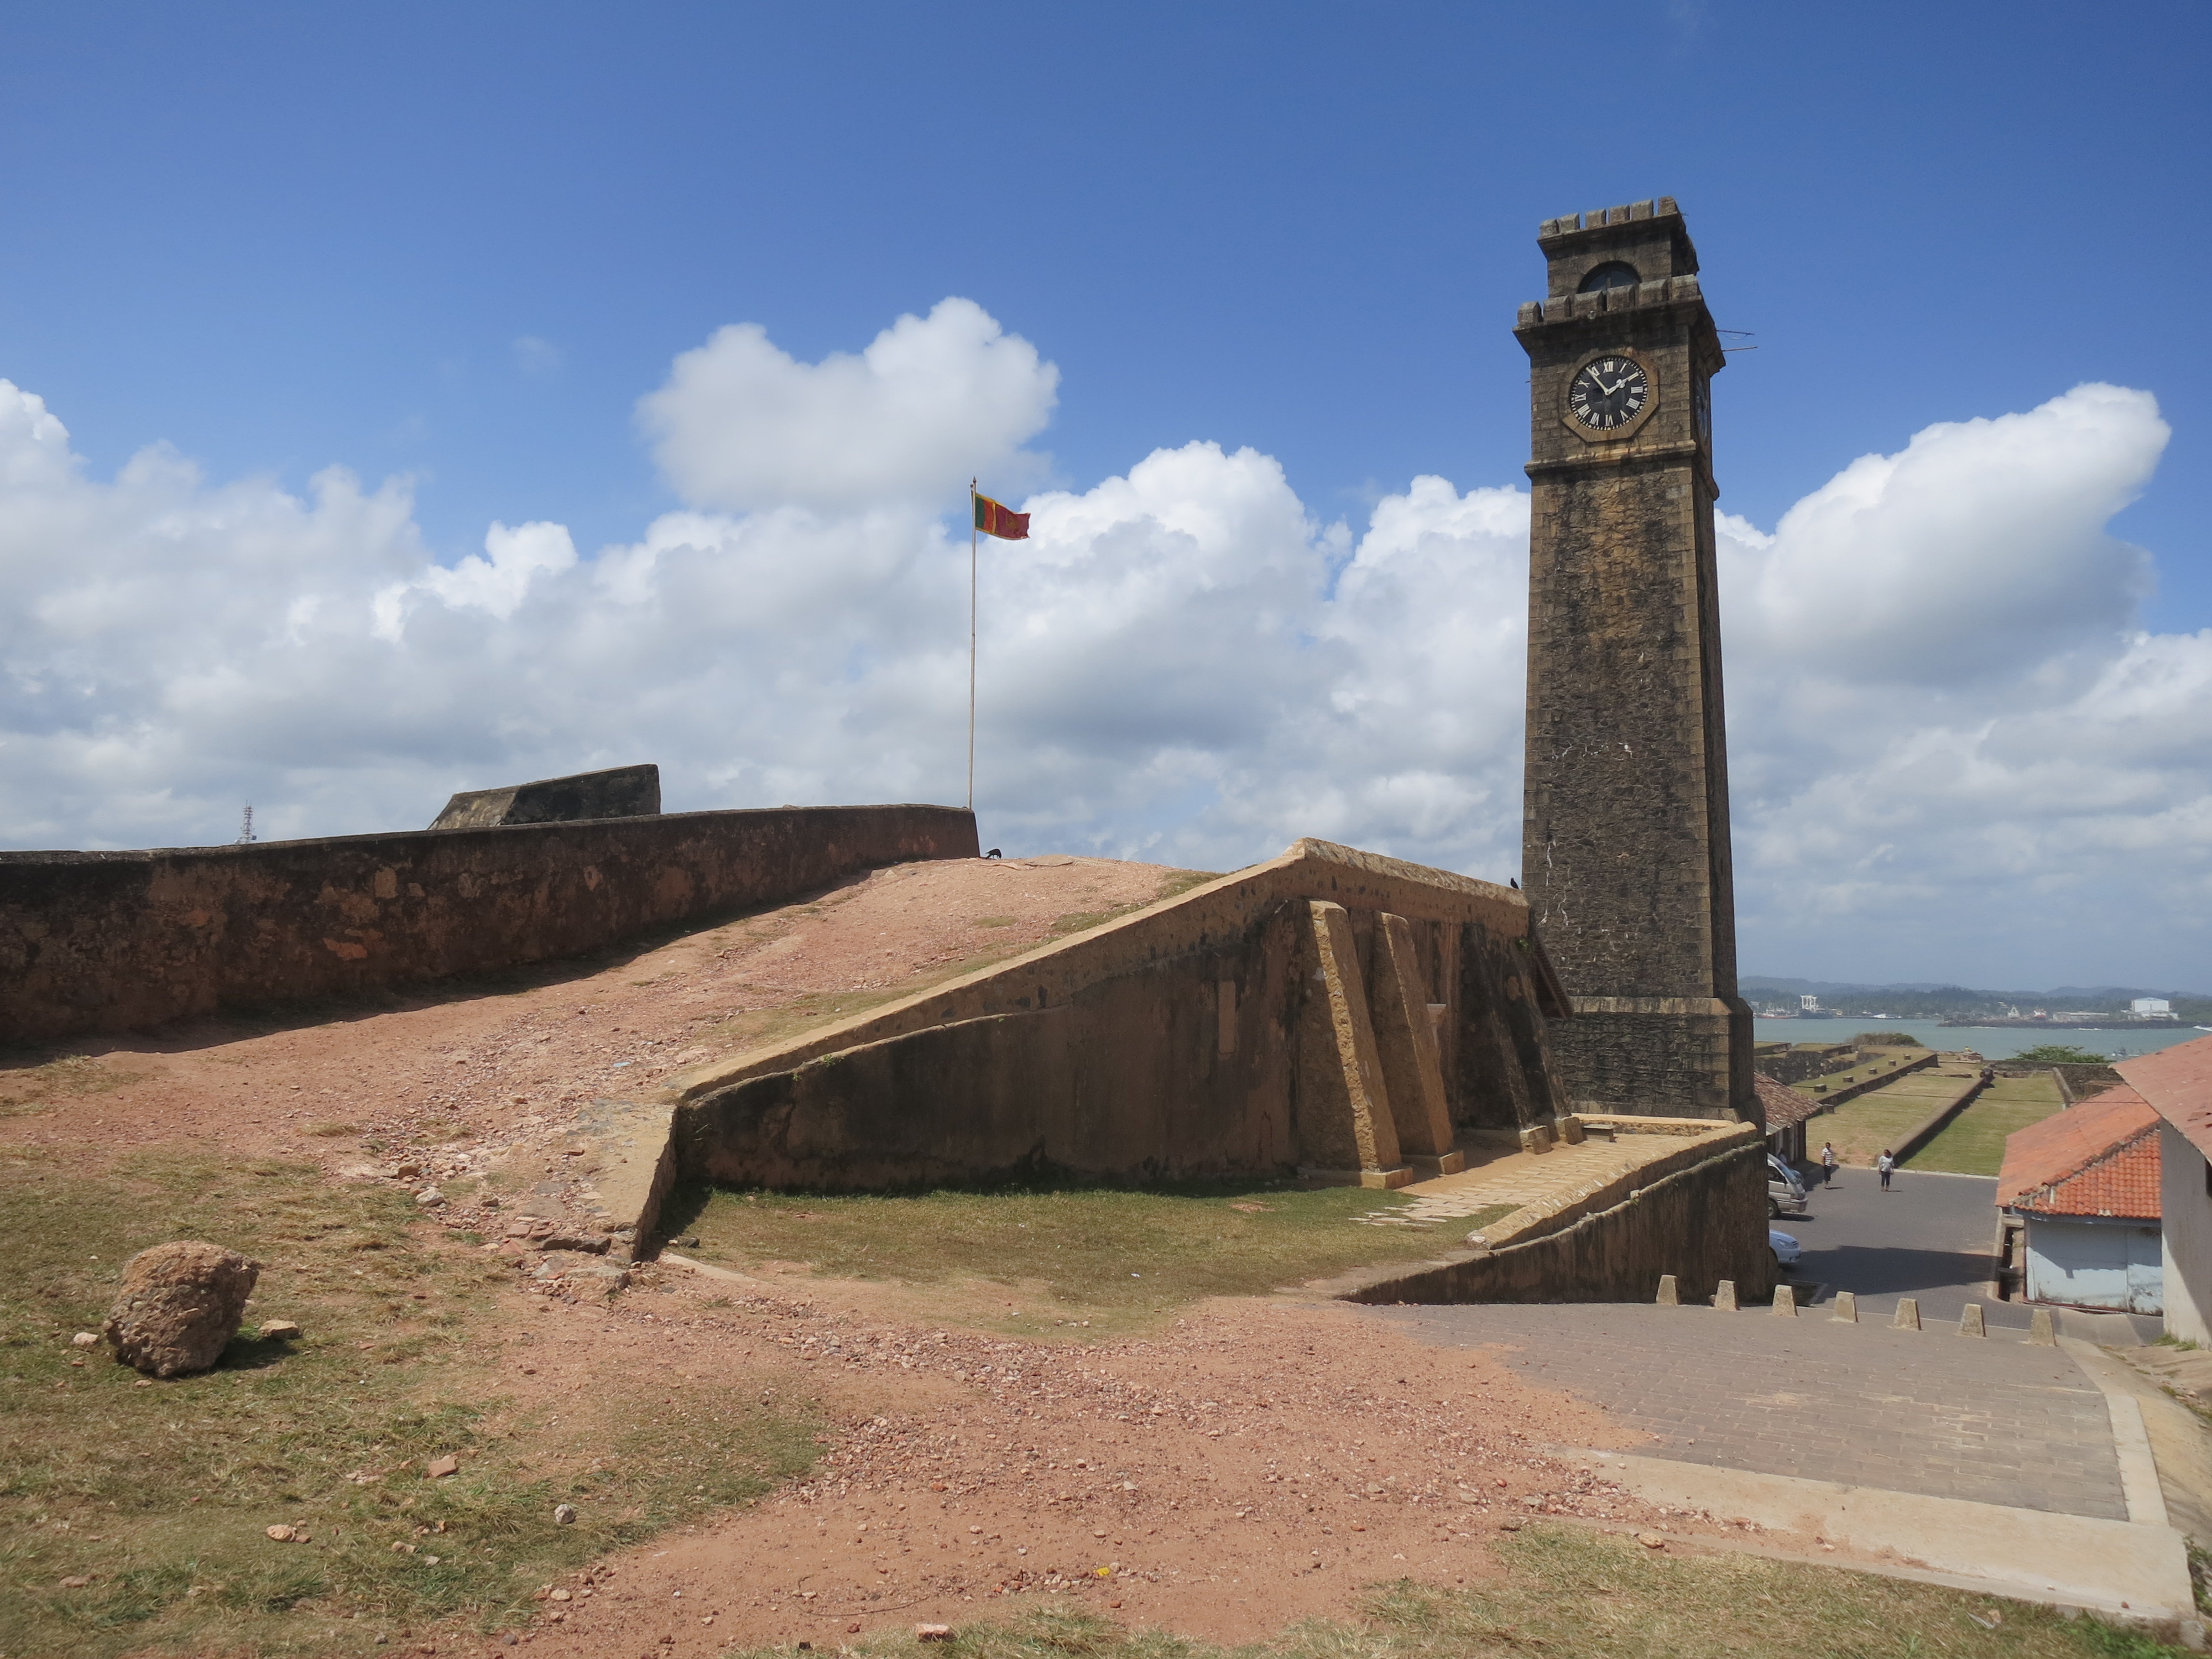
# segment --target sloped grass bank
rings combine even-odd
[[[2180,1659],[2181,1650],[2087,1617],[2069,1620],[2053,1611],[1932,1586],[1743,1556],[1673,1558],[1652,1554],[1626,1539],[1564,1527],[1544,1527],[1509,1536],[1498,1547],[1504,1573],[1465,1589],[1443,1589],[1405,1581],[1375,1587],[1358,1621],[1312,1621],[1233,1654],[1237,1659],[1699,1659],[1724,1654],[1740,1659]],[[1158,1632],[1133,1632],[1075,1607],[1045,1607],[1009,1622],[959,1626],[940,1651],[950,1659],[1231,1659],[1231,1650]],[[884,1634],[839,1649],[851,1659],[885,1659],[915,1652],[910,1637]],[[788,1650],[731,1650],[730,1659],[788,1659]]]
[[[2000,1172],[2007,1136],[2059,1111],[2063,1103],[2052,1073],[2043,1072],[2023,1077],[1999,1077],[1910,1161],[1907,1167],[1992,1176]]]
[[[1509,1205],[1439,1228],[1358,1224],[1357,1218],[1403,1206],[1378,1192],[1346,1187],[1307,1190],[1288,1182],[1247,1180],[1139,1187],[1051,1182],[884,1194],[803,1194],[698,1187],[675,1194],[665,1214],[668,1231],[699,1240],[679,1253],[740,1272],[757,1273],[775,1263],[800,1264],[822,1276],[937,1285],[967,1279],[1018,1291],[1012,1317],[989,1319],[994,1327],[1030,1334],[1072,1326],[1097,1337],[1130,1332],[1206,1297],[1258,1294],[1363,1266],[1425,1260],[1461,1243],[1464,1235],[1510,1212]]]
[[[76,1174],[37,1152],[0,1152],[0,1219],[12,1256],[0,1290],[0,1653],[111,1656],[178,1652],[356,1653],[429,1621],[453,1617],[487,1629],[523,1622],[535,1591],[557,1573],[708,1510],[744,1501],[810,1464],[817,1452],[814,1421],[706,1393],[682,1398],[668,1380],[596,1379],[589,1402],[568,1402],[563,1427],[487,1386],[504,1345],[501,1293],[514,1270],[414,1215],[404,1196],[373,1186],[334,1186],[300,1166],[139,1155],[100,1175]],[[305,1334],[295,1344],[240,1337],[212,1372],[147,1385],[102,1349],[72,1349],[71,1333],[96,1329],[131,1253],[178,1237],[206,1238],[244,1251],[264,1264],[246,1333],[269,1317],[297,1320]],[[446,1454],[460,1459],[459,1474],[433,1480],[423,1466]],[[272,1524],[305,1530],[307,1542],[271,1541]],[[554,1524],[559,1502],[577,1507],[574,1525]]]

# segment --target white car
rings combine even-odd
[[[1785,1273],[1793,1270],[1798,1263],[1802,1250],[1799,1242],[1790,1235],[1770,1228],[1768,1235],[1770,1248],[1779,1270]]]

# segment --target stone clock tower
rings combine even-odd
[[[1586,1109],[1650,1115],[1763,1118],[1752,1087],[1750,1010],[1738,995],[1715,547],[1709,380],[1725,362],[1699,287],[1696,252],[1672,198],[1543,222],[1538,241],[1547,259],[1547,297],[1521,307],[1516,334],[1531,359],[1533,525],[1522,880],[1575,1013],[1552,1030],[1571,1097]]]

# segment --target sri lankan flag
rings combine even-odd
[[[973,500],[974,527],[981,533],[1002,539],[1027,539],[1029,535],[1030,514],[1014,513],[994,499],[971,492]]]

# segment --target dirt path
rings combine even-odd
[[[1599,1477],[1544,1455],[1545,1445],[1632,1443],[1601,1413],[1522,1382],[1490,1355],[1446,1352],[1378,1329],[1345,1306],[1272,1299],[1206,1304],[1150,1338],[1095,1346],[1013,1341],[871,1317],[866,1285],[823,1285],[841,1310],[772,1288],[660,1267],[613,1313],[555,1309],[529,1362],[551,1382],[610,1364],[656,1363],[681,1376],[723,1374],[806,1391],[830,1403],[843,1431],[812,1478],[709,1528],[667,1536],[566,1583],[568,1599],[547,1601],[534,1649],[554,1655],[709,1654],[725,1646],[806,1641],[823,1649],[860,1633],[1001,1613],[1019,1597],[1072,1601],[1121,1621],[1228,1644],[1255,1640],[1307,1616],[1349,1614],[1363,1586],[1402,1575],[1446,1584],[1492,1571],[1486,1540],[1532,1513],[1641,1520],[1645,1511]]]
[[[981,959],[1027,949],[1078,923],[1151,901],[1178,872],[1152,866],[1085,858],[1050,857],[1022,860],[955,860],[885,868],[799,902],[635,951],[426,988],[419,994],[337,1011],[317,1023],[190,1022],[148,1036],[90,1040],[0,1058],[0,1109],[9,1140],[108,1155],[157,1141],[216,1136],[235,1155],[311,1157],[336,1172],[414,1142],[437,1147],[409,1158],[429,1179],[455,1179],[556,1148],[592,1097],[641,1092],[668,1074],[837,1011],[841,997],[885,1000]]]

